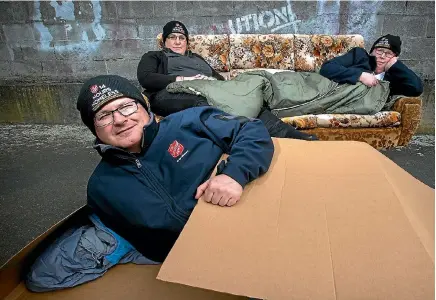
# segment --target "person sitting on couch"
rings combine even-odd
[[[206,99],[202,96],[183,93],[170,93],[165,89],[170,83],[178,81],[193,80],[203,79],[204,80],[226,80],[205,61],[203,57],[188,50],[189,34],[187,29],[184,24],[178,21],[170,21],[163,28],[163,50],[157,51],[149,51],[142,56],[137,69],[137,77],[139,82],[144,89],[143,93],[149,98],[151,110],[158,115],[164,117],[176,112],[192,107],[209,105]],[[273,114],[267,108],[263,108],[258,117],[264,124],[272,137],[303,139],[304,140],[317,140],[316,136],[303,133],[297,130],[292,126],[285,123],[279,118]]]
[[[421,79],[401,61],[398,58],[401,52],[401,40],[399,36],[387,34],[377,39],[371,48],[369,53],[364,49],[360,47],[356,47],[352,49],[345,54],[324,62],[320,70],[320,74],[333,81],[340,83],[356,84],[357,82],[361,82],[369,87],[377,85],[380,80],[390,81],[390,95],[419,96],[423,91],[423,87]]]

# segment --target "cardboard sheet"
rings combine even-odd
[[[276,139],[273,163],[268,173],[246,187],[242,198],[236,206],[223,208],[200,201],[177,242],[158,274],[158,279],[218,291],[264,299],[397,299],[434,299],[434,190],[421,183],[367,144],[356,142],[310,142],[286,139]]]

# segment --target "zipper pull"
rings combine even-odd
[[[135,159],[136,164],[138,168],[138,169],[142,167],[142,165],[139,160],[140,159]]]

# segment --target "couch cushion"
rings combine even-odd
[[[229,56],[231,69],[249,69],[260,68],[283,69],[294,70],[294,59],[293,34],[269,34],[265,35],[257,34],[230,34],[230,51]]]
[[[306,115],[290,117],[285,117],[281,119],[284,122],[289,124],[298,129],[312,129],[317,127],[316,115],[310,114],[312,115]]]
[[[401,114],[397,112],[393,111],[382,111],[372,115],[343,114],[320,114],[316,116],[317,127],[326,128],[330,128],[334,127],[339,128],[349,127],[356,128],[365,128],[388,127],[392,127],[399,126],[401,122]]]
[[[324,61],[343,54],[355,47],[364,47],[363,37],[360,35],[308,35],[294,34],[295,64],[295,71],[318,71]]]
[[[224,35],[190,35],[188,48],[193,52],[198,54],[202,56],[216,71],[221,72],[229,72],[229,40],[228,35],[222,34]],[[162,48],[162,34],[157,35],[157,44],[160,50]]]

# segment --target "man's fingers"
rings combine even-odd
[[[207,190],[206,188],[206,190],[203,197],[205,199],[203,200],[210,203],[212,201],[214,194],[210,189],[209,187]]]
[[[210,182],[210,180],[208,180],[206,181],[198,187],[196,192],[195,199],[197,199],[198,200],[204,193],[208,186]]]
[[[230,207],[234,205],[238,202],[239,198],[232,198],[234,197],[230,198],[226,205]]]
[[[212,198],[211,203],[216,205],[219,204],[219,203],[222,198],[222,196],[218,193],[214,193]]]
[[[228,203],[230,199],[230,197],[228,196],[223,196],[218,203],[221,206],[226,206]]]

